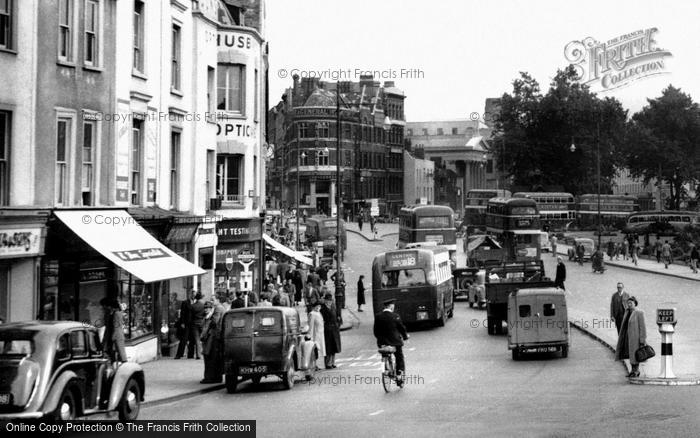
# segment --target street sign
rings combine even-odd
[[[230,272],[232,270],[233,266],[233,259],[232,254],[230,251],[226,253],[225,264],[226,270]]]
[[[657,324],[675,324],[676,322],[675,308],[658,308],[657,311]]]
[[[256,259],[255,258],[255,254],[254,254],[248,249],[243,249],[238,255],[238,261],[240,262],[247,263],[251,262]]]

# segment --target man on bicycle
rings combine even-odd
[[[401,320],[400,316],[394,312],[395,304],[396,299],[390,299],[383,302],[383,311],[375,315],[374,327],[373,331],[376,338],[378,347],[387,346],[393,346],[396,350],[394,354],[396,359],[397,383],[403,381],[405,366],[404,356],[402,351],[403,341],[409,338],[406,329]]]

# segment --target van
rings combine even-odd
[[[525,352],[531,351],[542,353],[560,351],[563,358],[568,357],[569,341],[569,327],[565,294],[562,289],[551,287],[544,288],[525,288],[512,292],[508,299],[508,347],[512,352],[512,360],[519,360]]]

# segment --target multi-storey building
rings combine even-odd
[[[378,199],[381,215],[396,215],[403,202],[404,103],[405,95],[391,82],[385,82],[383,87],[370,76],[364,76],[357,82],[324,83],[315,78],[299,78],[295,76],[293,86],[283,96],[282,101],[269,114],[272,139],[276,145],[273,163],[284,171],[269,173],[278,180],[270,182],[276,190],[271,190],[270,195],[280,200],[281,208],[298,208],[308,214],[335,214],[336,194],[339,190],[343,217],[353,217],[361,210],[368,207],[370,199]],[[337,171],[340,170],[340,188],[337,187]],[[340,150],[338,151],[338,135],[340,139]],[[338,132],[338,116],[341,126]],[[340,95],[339,112],[337,99]]]
[[[404,169],[403,190],[404,204],[408,205],[421,203],[430,205],[435,203],[434,187],[435,179],[435,162],[424,158],[421,153],[412,154],[404,150]]]
[[[119,298],[124,308],[127,352],[139,361],[156,357],[160,335],[174,325],[172,308],[193,289],[210,296],[215,287],[259,287],[261,272],[260,196],[264,193],[262,149],[267,72],[267,48],[264,39],[264,6],[263,2],[102,0],[8,1],[0,2],[0,70],[13,80],[0,82],[0,228],[5,237],[0,244],[0,318],[5,320],[52,319],[101,320],[100,299],[107,297]]]

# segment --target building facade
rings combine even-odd
[[[403,203],[404,102],[405,96],[392,82],[385,82],[383,86],[371,76],[363,76],[359,82],[324,83],[315,78],[294,78],[294,84],[283,96],[282,100],[269,114],[271,131],[269,136],[275,143],[275,154],[271,161],[284,171],[270,173],[272,179],[270,195],[279,201],[280,208],[299,209],[308,214],[335,215],[336,193],[340,194],[343,217],[353,218],[361,211],[368,209],[371,199],[378,199],[379,215],[395,216]],[[340,132],[338,132],[338,116],[340,120]],[[336,183],[340,172],[340,186]],[[338,150],[338,135],[340,139],[340,150]],[[340,95],[339,112],[337,99]]]
[[[231,270],[226,255],[241,245],[225,237],[239,220],[243,225],[260,220],[260,205],[264,205],[264,162],[260,158],[264,143],[267,72],[267,45],[263,38],[265,14],[264,2],[209,0],[190,1],[92,0],[10,1],[0,4],[8,19],[0,21],[0,70],[13,79],[0,84],[0,232],[5,236],[0,247],[0,318],[6,321],[34,319],[67,319],[100,322],[100,299],[117,298],[122,304],[128,355],[140,361],[156,358],[159,348],[173,340],[174,309],[190,290],[199,290],[207,297],[228,278],[250,287],[261,274],[262,236],[253,225],[243,248],[253,247],[253,256],[232,257]],[[217,259],[220,239],[229,250]],[[252,281],[238,272],[258,270]]]
[[[420,204],[425,204],[430,205],[435,203],[434,187],[435,179],[435,162],[418,156],[413,155],[407,151],[404,151],[404,168],[403,191],[405,205]]]
[[[464,119],[442,121],[408,122],[406,126],[406,132],[412,149],[423,149],[426,158],[437,162],[436,170],[441,169],[441,179],[435,178],[436,203],[449,205],[458,213],[462,212],[463,206],[464,194],[471,189],[488,188],[488,175],[493,172],[493,166],[489,151],[489,145],[486,137],[490,135],[490,129],[481,122]],[[452,184],[454,180],[455,187],[444,187],[440,184],[447,183]],[[453,176],[446,171],[453,172]]]

